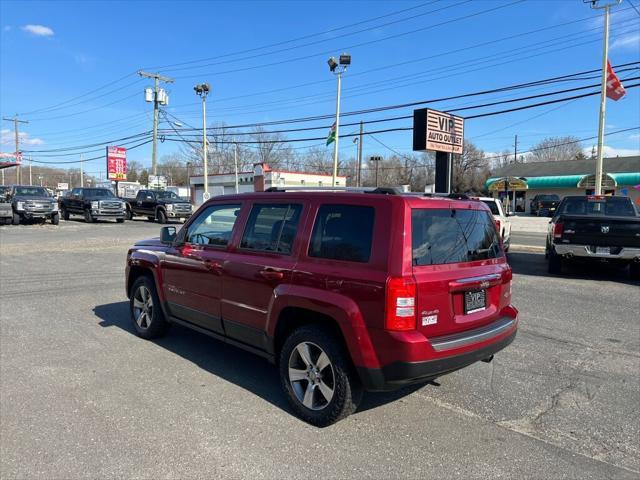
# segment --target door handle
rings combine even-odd
[[[278,280],[283,279],[284,275],[284,273],[280,271],[278,271],[271,269],[264,269],[259,272],[259,273],[263,278],[271,280]]]
[[[209,270],[218,274],[221,274],[223,270],[223,266],[218,262],[217,261],[205,260],[204,263],[205,267]]]

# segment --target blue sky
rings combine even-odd
[[[22,126],[24,149],[43,150],[94,144],[139,133],[151,129],[151,105],[144,102],[143,89],[151,83],[133,73],[142,68],[175,77],[175,83],[166,86],[170,96],[169,112],[184,123],[201,126],[200,105],[192,87],[207,80],[214,89],[208,100],[208,123],[242,124],[333,113],[336,82],[325,63],[330,53],[350,52],[353,63],[344,77],[342,111],[351,111],[466,93],[599,68],[601,60],[601,14],[579,0],[554,1],[430,0],[421,1],[293,2],[204,2],[90,1],[22,2],[4,0],[0,5],[0,111],[4,117],[17,113],[30,124]],[[582,139],[597,134],[598,96],[586,99],[468,121],[465,136],[489,153],[513,148],[513,136],[518,133],[521,151],[547,136],[574,135]],[[640,60],[640,14],[625,0],[612,15],[610,59],[614,65]],[[607,126],[610,131],[640,126],[640,88],[634,88],[620,101],[607,103]],[[597,79],[430,104],[433,108],[446,109],[597,83]],[[640,131],[635,130],[606,137],[609,154],[633,154],[640,150]],[[400,153],[411,152],[411,132],[377,133],[376,138]],[[349,118],[351,122],[411,114],[411,107]],[[330,121],[325,120],[301,125],[327,127],[321,130],[289,134],[289,138],[326,135]],[[12,124],[3,121],[1,151],[13,151]],[[130,151],[128,157],[150,165],[151,144]],[[391,154],[372,139],[365,139],[365,153]],[[401,120],[368,126],[376,129],[411,126],[411,120]],[[46,156],[34,154],[34,160],[70,161],[76,156]],[[355,146],[349,141],[342,141],[342,155],[355,155]],[[159,145],[160,155],[173,152],[178,144],[167,142]],[[105,168],[103,160],[95,160],[86,170],[96,173]],[[507,107],[499,106],[462,112],[463,116]],[[344,127],[340,133],[351,133],[358,127]],[[300,147],[319,143],[314,141],[294,145]],[[640,76],[632,71],[619,76]],[[640,0],[631,0],[639,11]]]

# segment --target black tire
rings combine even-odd
[[[12,224],[15,225],[19,225],[21,219],[19,214],[14,213],[12,219]]]
[[[640,263],[635,262],[637,263],[631,263],[629,267],[629,272],[630,278],[631,280],[640,281]]]
[[[117,218],[116,221],[118,223],[124,223],[125,219],[123,218]]]
[[[355,411],[362,397],[362,388],[346,351],[339,339],[328,331],[318,326],[310,325],[301,327],[293,331],[285,341],[279,356],[279,373],[282,387],[291,407],[298,417],[311,424],[320,427],[328,426],[348,416]],[[322,384],[326,380],[325,386],[332,387],[332,396],[329,402],[322,393],[322,388],[313,387],[310,395],[312,408],[306,407],[298,397],[303,389],[307,391],[312,381],[305,379],[295,381],[297,394],[290,380],[289,373],[290,361],[294,361],[297,354],[299,345],[309,345],[311,360],[315,362],[321,356],[320,352],[324,352],[329,360],[329,365],[319,370]],[[313,409],[313,403],[318,401],[317,409]]]
[[[155,218],[151,216],[149,216],[147,217],[148,221],[153,222],[155,221]]]
[[[64,207],[62,207],[60,212],[63,220],[68,221],[69,219],[69,214],[68,210]]]
[[[549,251],[548,258],[548,272],[552,274],[562,274],[562,261],[561,257],[552,251]]]
[[[85,210],[84,213],[84,218],[86,223],[91,223],[95,222],[95,220],[91,214],[89,210]]]
[[[150,276],[140,276],[134,283],[131,288],[130,297],[130,315],[136,331],[139,336],[146,339],[150,339],[159,337],[165,334],[169,326],[164,316],[154,282]],[[151,299],[151,305],[145,310],[140,308],[140,302],[144,300],[145,296],[142,289],[146,289]],[[146,311],[146,317],[141,318],[141,315]]]
[[[128,207],[127,206],[125,215],[127,220],[132,220],[133,218],[133,214],[132,210]]]
[[[167,222],[167,216],[164,210],[160,209],[159,209],[156,214],[158,223],[162,224],[166,224]]]
[[[52,226],[53,225],[58,225],[59,223],[60,217],[58,213],[54,213],[56,214],[52,214],[51,219]]]

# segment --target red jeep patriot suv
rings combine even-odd
[[[176,234],[176,227],[163,227],[160,238],[137,243],[127,254],[126,287],[135,328],[141,337],[152,338],[163,334],[171,323],[181,324],[265,357],[278,365],[283,390],[296,414],[309,423],[324,427],[354,412],[364,390],[385,392],[411,383],[425,382],[481,360],[488,360],[515,339],[518,312],[511,304],[511,273],[489,209],[482,202],[458,198],[402,194],[380,188],[369,192],[281,191],[219,196],[207,201]]]

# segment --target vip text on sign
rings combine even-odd
[[[431,109],[420,109],[414,111],[413,144],[413,150],[418,151],[423,151],[428,150],[459,154],[463,154],[464,138],[464,118]]]
[[[106,150],[107,156],[107,178],[110,180],[126,180],[127,169],[126,158],[126,147],[107,146]]]

